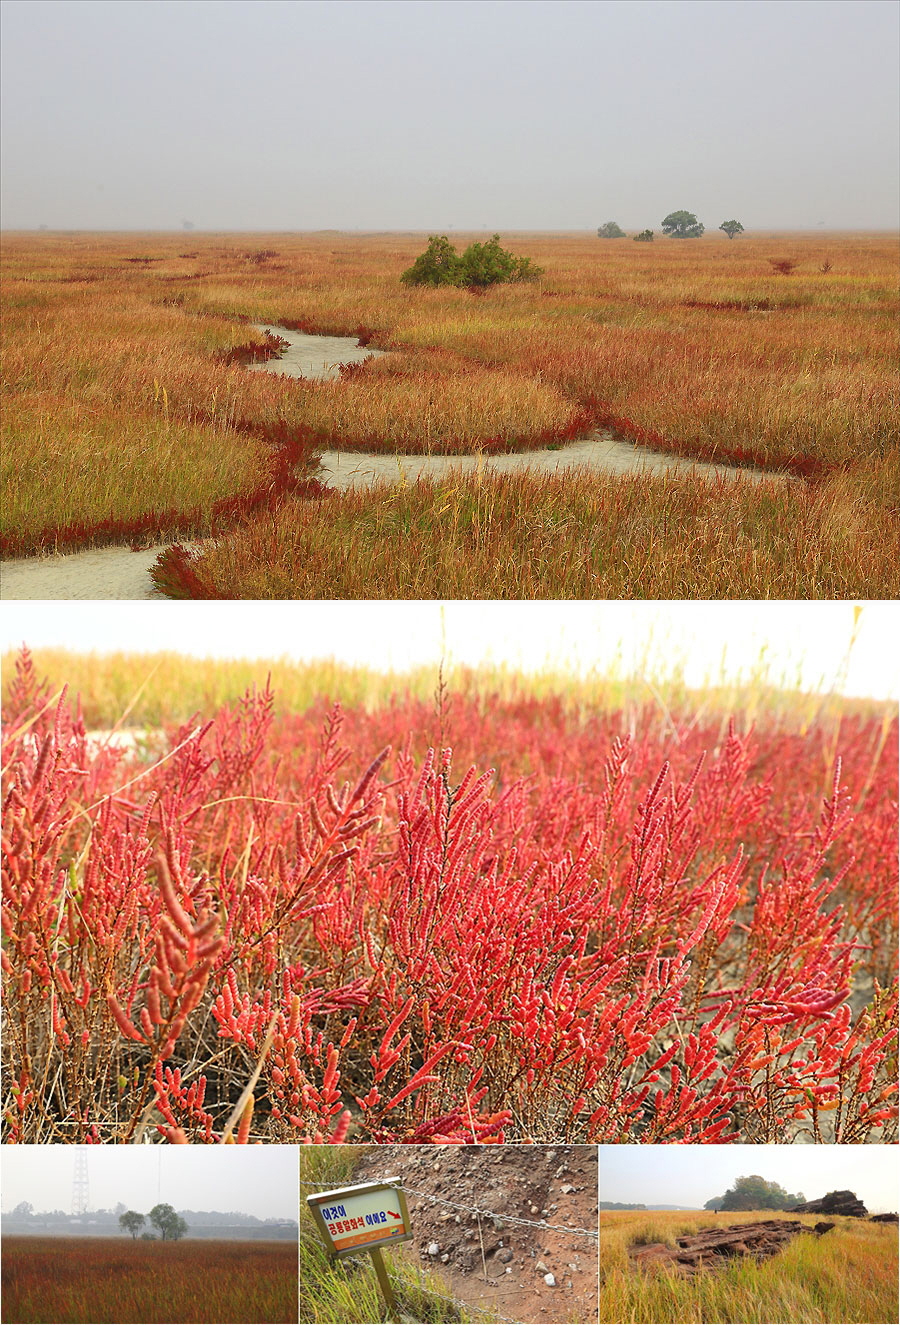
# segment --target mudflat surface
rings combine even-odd
[[[270,324],[255,324],[256,330],[269,333],[289,342],[288,347],[279,358],[247,365],[250,371],[264,371],[280,375],[312,379],[330,379],[338,377],[341,364],[360,363],[370,357],[381,355],[385,351],[360,346],[356,337],[334,337],[305,334]]]
[[[754,470],[708,464],[665,454],[618,440],[601,429],[586,439],[552,449],[492,455],[488,458],[476,455],[457,456],[439,455],[381,454],[329,451],[322,453],[320,470],[317,474],[327,485],[342,490],[368,488],[380,482],[412,482],[421,476],[438,478],[454,473],[469,473],[481,469],[486,473],[516,473],[526,471],[543,475],[579,471],[625,474],[638,472],[695,474],[705,479],[728,479],[757,481],[780,477]]]
[[[128,548],[114,547],[87,550],[75,553],[4,561],[0,566],[0,599],[21,600],[164,600],[155,591],[148,572],[165,545],[156,546],[133,552]]]
[[[353,1176],[354,1183],[401,1175],[408,1202],[415,1239],[398,1247],[412,1266],[438,1272],[453,1296],[471,1306],[495,1311],[507,1319],[525,1322],[597,1322],[598,1240],[577,1230],[598,1231],[598,1185],[597,1148],[589,1146],[383,1146],[368,1148]],[[492,1215],[473,1213],[473,1207]]]

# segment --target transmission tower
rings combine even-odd
[[[81,1216],[87,1213],[89,1208],[89,1185],[87,1147],[83,1146],[75,1146],[72,1206],[73,1215]]]

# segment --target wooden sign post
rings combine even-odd
[[[383,1246],[409,1240],[413,1237],[406,1198],[398,1177],[375,1183],[367,1183],[310,1195],[306,1199],[320,1236],[330,1256],[338,1258],[362,1251],[368,1252],[371,1256],[390,1322],[397,1320],[397,1305],[381,1251]]]

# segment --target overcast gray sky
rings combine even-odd
[[[90,1210],[113,1209],[118,1202],[145,1214],[160,1200],[179,1209],[214,1210],[245,1213],[261,1218],[297,1219],[298,1202],[298,1162],[296,1146],[117,1146],[87,1147]],[[0,1158],[3,1191],[2,1208],[6,1213],[25,1199],[38,1211],[59,1209],[68,1213],[72,1208],[75,1148],[71,1146],[3,1146]]]
[[[803,1193],[807,1200],[815,1200],[833,1190],[852,1190],[873,1214],[897,1210],[898,1172],[898,1149],[892,1146],[765,1145],[663,1146],[601,1146],[599,1168],[600,1200],[613,1202],[675,1205],[690,1209],[702,1208],[707,1201],[724,1194],[740,1176],[757,1175],[780,1184],[791,1194]]]
[[[899,222],[898,7],[890,0],[123,0],[3,0],[2,13],[3,225],[8,228],[179,229],[187,219],[199,229],[592,229],[605,220],[654,229],[669,211],[686,207],[714,230],[723,219],[739,218],[747,228],[891,228]]]

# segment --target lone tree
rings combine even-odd
[[[682,238],[687,237],[701,237],[704,232],[705,228],[697,219],[695,215],[685,210],[681,210],[670,213],[661,223],[663,232],[670,237]]]
[[[634,242],[652,242],[654,238],[654,232],[649,229],[645,229],[634,236]]]
[[[626,237],[625,233],[615,221],[608,221],[598,228],[597,233],[599,238],[608,239]]]
[[[401,282],[406,285],[445,286],[480,288],[494,284],[537,280],[543,272],[529,258],[516,256],[501,248],[498,234],[494,234],[491,240],[470,245],[461,256],[446,236],[431,236],[427,248],[401,276]]]
[[[131,1234],[132,1238],[136,1239],[138,1234],[143,1227],[146,1221],[144,1215],[133,1211],[127,1211],[119,1217],[120,1227]]]
[[[156,1205],[149,1213],[150,1222],[158,1229],[163,1240],[175,1241],[184,1236],[188,1229],[187,1223],[179,1216],[171,1205],[164,1203]]]
[[[729,239],[733,239],[736,235],[743,232],[744,228],[740,222],[734,219],[723,222],[718,228],[727,234]]]
[[[714,1198],[705,1204],[704,1209],[710,1209],[726,1211],[784,1210],[803,1203],[803,1194],[791,1195],[779,1184],[773,1181],[768,1181],[757,1175],[738,1178],[733,1187],[726,1192],[724,1196]]]

